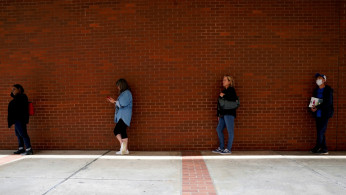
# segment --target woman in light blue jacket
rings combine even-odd
[[[115,112],[114,121],[116,125],[114,129],[114,133],[120,144],[120,151],[116,152],[116,154],[129,154],[128,147],[128,137],[126,131],[127,127],[131,126],[130,125],[132,114],[132,108],[133,104],[132,100],[132,94],[128,85],[125,79],[119,79],[116,83],[116,85],[120,95],[118,97],[117,101],[110,97],[108,97],[108,101],[111,103],[115,104]]]

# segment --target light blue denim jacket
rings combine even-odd
[[[117,100],[115,113],[114,120],[115,123],[118,123],[121,118],[127,126],[131,126],[130,125],[132,114],[132,110],[133,104],[132,93],[128,90],[124,90],[119,96]]]

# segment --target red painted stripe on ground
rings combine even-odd
[[[17,160],[21,158],[23,158],[23,156],[19,155],[7,155],[9,156],[1,157],[0,160],[0,165],[6,164]]]
[[[183,171],[182,194],[185,195],[216,195],[216,191],[208,170],[206,165],[200,152],[183,152],[182,155],[182,167]]]

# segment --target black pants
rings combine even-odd
[[[328,120],[330,119],[326,118],[316,118],[316,123],[317,135],[316,148],[321,148],[323,150],[327,150],[325,135],[325,133],[327,128]]]
[[[119,134],[121,134],[121,138],[123,139],[128,138],[126,131],[127,127],[127,126],[123,121],[121,118],[116,125],[114,129],[114,135],[117,136]]]
[[[27,148],[31,148],[31,144],[29,136],[27,132],[27,129],[26,124],[20,121],[16,121],[15,124],[15,133],[18,139],[18,142],[19,148],[24,148],[24,143],[26,147]]]

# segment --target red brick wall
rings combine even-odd
[[[339,32],[340,40],[339,45],[340,49],[339,58],[339,71],[338,94],[338,108],[337,129],[337,137],[336,135],[337,141],[337,149],[344,150],[346,149],[346,97],[346,84],[345,86],[346,80],[345,76],[346,74],[346,0],[342,0],[341,2],[340,0],[340,8],[339,12],[340,16],[340,34]]]
[[[7,109],[11,85],[21,82],[36,109],[36,115],[30,119],[29,132],[35,149],[114,149],[118,147],[113,132],[113,106],[106,103],[105,96],[116,96],[115,81],[120,78],[127,79],[132,89],[134,99],[133,122],[128,130],[131,150],[209,150],[218,146],[217,134],[216,100],[221,88],[221,82],[223,74],[230,74],[235,77],[236,87],[241,103],[235,123],[234,150],[306,150],[311,148],[315,141],[315,127],[314,120],[308,110],[307,105],[314,87],[314,74],[318,71],[327,75],[329,84],[335,89],[335,105],[337,112],[328,125],[327,141],[330,149],[346,150],[345,89],[343,85],[345,74],[345,1],[329,0],[312,1],[304,0],[267,1],[178,0],[78,1],[29,1],[1,0],[0,8],[0,149],[16,148],[17,143],[13,128],[9,130],[6,125]]]

